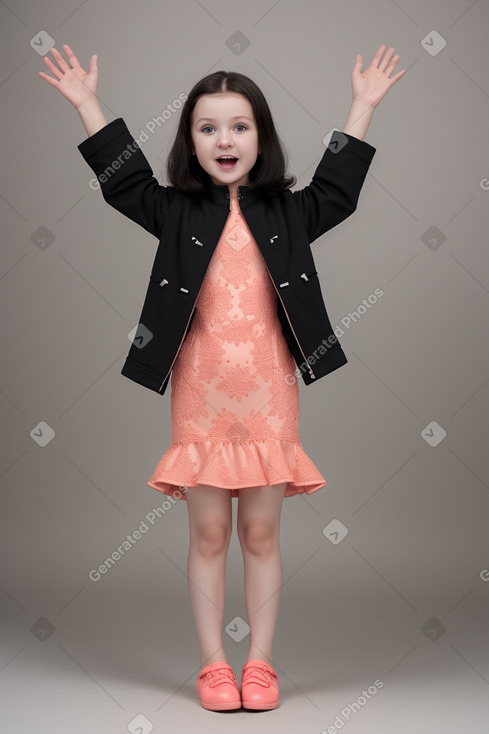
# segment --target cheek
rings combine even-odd
[[[211,144],[209,140],[207,139],[201,138],[197,143],[196,148],[195,148],[197,153],[202,156],[208,156],[210,152],[211,148]]]
[[[259,148],[257,139],[256,141],[255,139],[254,141],[250,143],[249,149],[250,153],[256,156],[258,153]]]

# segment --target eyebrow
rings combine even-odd
[[[238,115],[231,118],[232,120],[241,119],[246,119],[250,121],[251,122],[253,122],[253,120],[245,115]],[[215,122],[214,118],[204,117],[202,118],[201,118],[195,123],[196,125],[203,121]]]

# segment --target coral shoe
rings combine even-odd
[[[237,709],[241,708],[240,692],[237,683],[232,667],[228,663],[219,661],[207,665],[202,668],[197,678],[196,685],[201,704],[205,709],[217,711],[226,710]]]
[[[243,667],[241,677],[241,698],[243,707],[247,709],[262,710],[268,710],[276,708],[280,705],[280,697],[278,677],[273,667],[268,664],[264,661],[259,659],[254,659],[247,662]]]

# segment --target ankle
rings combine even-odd
[[[262,651],[250,649],[248,653],[246,662],[257,659],[262,660],[270,665],[273,665],[272,656],[273,655],[267,656]]]
[[[226,652],[225,654],[224,648],[220,648],[211,654],[207,656],[201,656],[200,660],[200,664],[201,668],[206,666],[215,662],[227,662]]]

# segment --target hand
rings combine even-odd
[[[97,60],[97,56],[95,53],[90,59],[88,73],[82,68],[71,48],[66,44],[62,45],[72,66],[71,69],[61,54],[53,47],[51,51],[60,68],[56,67],[46,54],[44,60],[49,69],[56,75],[58,81],[43,72],[39,71],[39,76],[44,79],[53,86],[77,109],[91,97],[96,97],[98,77]]]
[[[397,81],[406,73],[406,69],[401,71],[389,80],[389,76],[393,71],[400,58],[398,54],[391,60],[389,60],[395,48],[391,47],[382,61],[381,58],[386,46],[382,45],[378,50],[369,67],[362,74],[361,69],[363,63],[362,56],[357,54],[355,66],[352,73],[352,90],[354,99],[358,99],[368,104],[373,107],[376,107],[396,81]]]

